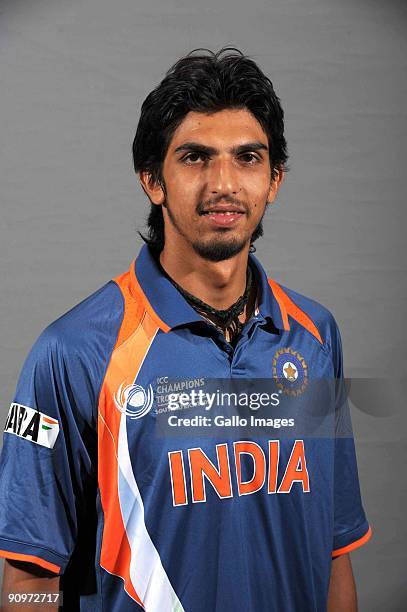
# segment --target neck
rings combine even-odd
[[[169,276],[184,289],[212,307],[219,310],[228,308],[244,293],[246,285],[246,273],[248,261],[249,245],[233,258],[224,261],[216,262],[205,260],[194,252],[187,255],[177,251],[164,248],[160,255],[160,263]]]

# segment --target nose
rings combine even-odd
[[[225,158],[219,158],[215,159],[208,169],[208,185],[209,191],[213,194],[237,194],[240,190],[238,172],[236,168],[234,168],[232,160]]]

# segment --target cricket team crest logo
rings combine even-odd
[[[132,419],[138,419],[146,415],[151,409],[153,405],[154,396],[152,387],[150,383],[146,391],[141,385],[134,384],[130,385],[125,385],[122,382],[114,397],[115,403],[120,412],[124,413]]]
[[[308,383],[308,367],[303,357],[296,351],[290,348],[282,348],[277,351],[273,359],[272,365],[273,371],[273,378],[278,379],[277,386],[283,393],[288,395],[297,396],[303,393]]]

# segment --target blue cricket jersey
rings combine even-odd
[[[35,343],[24,364],[6,422],[0,468],[0,556],[32,562],[61,575],[66,610],[121,612],[144,610],[148,612],[325,612],[332,559],[365,543],[372,534],[361,501],[353,434],[325,436],[274,435],[272,426],[265,437],[231,427],[225,436],[200,435],[204,430],[186,426],[174,433],[158,433],[158,420],[176,423],[181,412],[167,412],[157,404],[157,395],[191,387],[171,385],[173,380],[200,381],[205,379],[278,380],[280,397],[300,398],[311,379],[343,379],[341,340],[334,318],[325,307],[270,280],[255,255],[248,255],[259,289],[256,309],[233,348],[216,328],[193,309],[167,277],[146,244],[127,272],[112,280],[46,328]]]

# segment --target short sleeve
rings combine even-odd
[[[63,574],[75,546],[80,516],[86,499],[85,491],[96,478],[96,436],[93,409],[95,400],[90,379],[74,346],[68,347],[58,336],[51,325],[40,336],[28,355],[21,372],[15,395],[6,420],[0,464],[0,556],[34,563],[58,574]]]
[[[349,552],[361,546],[369,540],[372,532],[363,508],[360,490],[355,445],[343,371],[342,343],[339,330],[335,322],[335,329],[332,342],[332,346],[335,376],[335,417],[334,498],[334,528],[332,554],[333,558]]]

